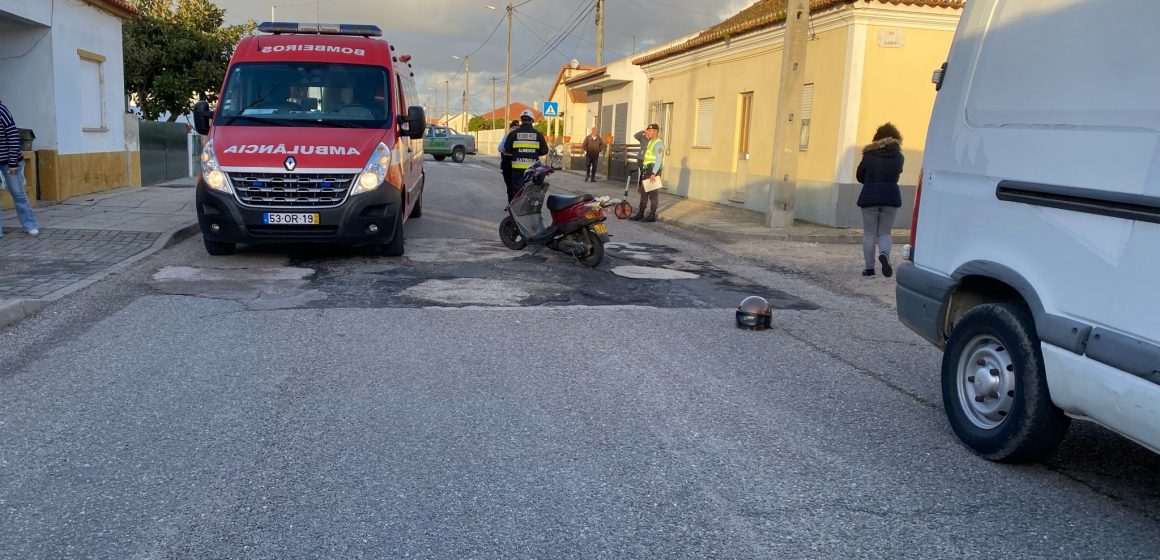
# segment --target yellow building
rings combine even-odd
[[[895,227],[908,227],[914,188],[918,178],[926,131],[936,92],[930,76],[945,62],[964,0],[812,0],[802,106],[795,119],[800,127],[796,219],[838,227],[861,226],[856,200],[861,187],[854,178],[862,147],[870,142],[877,127],[889,120],[901,130],[907,164],[902,179],[904,205]],[[767,212],[773,159],[774,121],[778,98],[786,0],[761,0],[738,14],[680,44],[633,60],[648,76],[649,121],[658,123],[667,146],[665,175],[675,194]]]

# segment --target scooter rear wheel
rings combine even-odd
[[[499,231],[500,239],[507,248],[514,250],[523,250],[528,244],[520,232],[518,226],[512,218],[509,216],[503,219],[499,226]]]
[[[579,261],[586,267],[593,268],[597,266],[601,263],[604,256],[604,245],[598,234],[591,229],[587,229],[582,232],[587,236],[586,244],[588,251],[588,255],[578,257]]]

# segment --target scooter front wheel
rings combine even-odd
[[[586,267],[593,268],[597,266],[601,263],[604,256],[604,244],[597,233],[590,228],[583,231],[587,238],[585,245],[588,250],[587,255],[578,257],[579,261]]]
[[[514,250],[522,250],[528,245],[514,220],[509,216],[503,219],[499,226],[499,231],[500,239],[507,248]]]

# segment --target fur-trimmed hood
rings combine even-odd
[[[864,147],[863,152],[870,152],[880,150],[889,150],[894,151],[901,150],[901,145],[900,141],[894,138],[887,137],[874,142]]]

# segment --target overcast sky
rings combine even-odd
[[[384,37],[404,53],[411,53],[422,101],[441,114],[444,109],[444,82],[451,79],[450,92],[452,112],[460,112],[464,80],[462,61],[451,58],[470,54],[472,113],[480,114],[492,108],[491,77],[497,78],[497,104],[502,107],[507,32],[503,0],[274,0],[275,14],[279,21],[376,24],[384,30]],[[543,101],[561,65],[576,57],[583,65],[595,63],[595,15],[590,11],[596,0],[514,0],[516,11],[512,43],[512,100],[528,103]],[[757,0],[605,0],[605,63],[627,56],[639,51],[704,29],[743,9]],[[240,23],[250,19],[260,22],[271,19],[270,0],[214,0],[227,11],[227,23]],[[556,46],[547,51],[546,42]],[[487,9],[489,3],[499,10]]]

